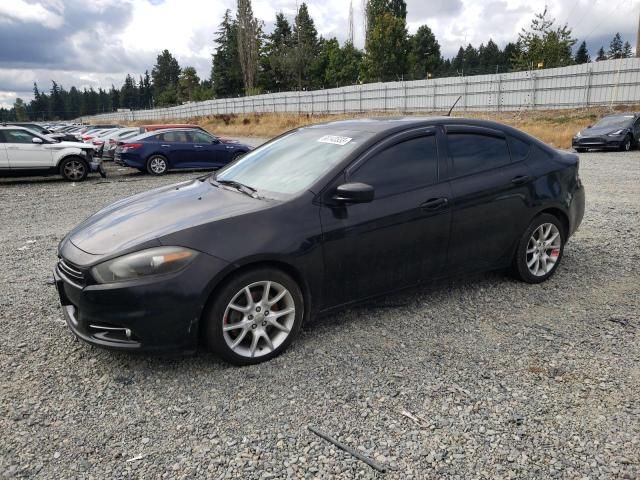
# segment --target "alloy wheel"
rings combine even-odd
[[[82,161],[76,160],[69,160],[64,166],[64,175],[67,179],[74,180],[74,181],[79,180],[83,178],[85,174],[85,166]]]
[[[539,277],[546,275],[553,269],[560,257],[562,242],[561,236],[558,228],[553,223],[544,223],[535,229],[527,244],[526,255],[526,263],[529,270],[532,275]]]
[[[167,168],[166,161],[163,159],[159,157],[154,157],[150,162],[149,166],[152,172],[159,175],[165,172]]]
[[[223,337],[228,347],[239,356],[250,358],[254,358],[266,355],[272,352],[285,342],[293,327],[295,319],[295,303],[291,294],[282,284],[272,281],[262,281],[249,284],[235,294],[227,306],[223,318]]]

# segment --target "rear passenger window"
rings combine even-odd
[[[453,160],[453,168],[455,176],[462,176],[479,172],[507,165],[511,162],[506,140],[502,138],[487,135],[471,133],[451,133],[447,135],[450,154]]]
[[[523,160],[528,156],[530,148],[530,144],[514,137],[508,136],[508,140],[512,161],[515,162]]]
[[[350,181],[366,183],[375,187],[375,197],[380,198],[411,190],[419,187],[437,183],[437,149],[434,135],[407,140],[389,147],[370,158],[350,177]]]

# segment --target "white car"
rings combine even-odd
[[[68,181],[83,181],[90,172],[97,172],[105,176],[100,158],[94,158],[95,151],[92,145],[80,142],[56,142],[26,128],[14,126],[0,126],[0,176],[49,175],[59,174]]]

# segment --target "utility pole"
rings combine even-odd
[[[354,27],[353,6],[353,0],[350,1],[349,12],[349,18],[348,23],[349,21],[348,32],[348,40],[353,46],[354,42]]]

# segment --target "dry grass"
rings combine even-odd
[[[640,106],[622,106],[611,109],[601,107],[585,109],[511,112],[458,112],[452,116],[488,119],[504,123],[524,131],[558,148],[570,148],[571,138],[575,133],[591,124],[598,118],[613,111],[640,111]],[[321,115],[269,113],[269,114],[219,115],[190,119],[188,123],[195,123],[218,135],[227,136],[272,137],[294,128],[315,123],[344,119],[381,116],[398,116],[399,112],[381,113]],[[442,111],[434,114],[426,113],[414,114],[418,116],[442,115]],[[135,125],[140,125],[148,122],[134,122]],[[176,123],[185,122],[176,119]],[[167,120],[166,123],[175,122]]]

